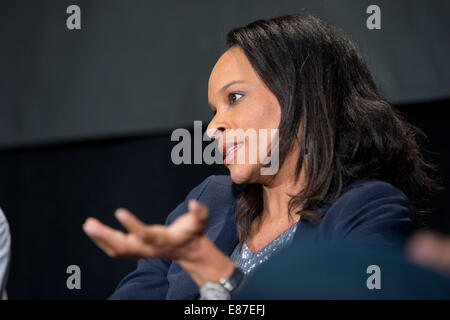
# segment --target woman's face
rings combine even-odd
[[[261,166],[260,159],[256,161],[250,161],[259,147],[270,151],[270,139],[271,129],[277,129],[280,123],[281,109],[278,100],[261,79],[251,65],[241,48],[236,46],[226,51],[217,62],[210,75],[208,87],[208,97],[209,103],[215,114],[208,127],[208,134],[219,141],[219,149],[225,157],[224,163],[229,169],[232,180],[236,183],[254,183],[263,181],[260,171]],[[259,137],[261,133],[260,129],[267,130],[268,144],[261,143]],[[255,132],[257,139],[250,138],[251,135],[241,134]]]

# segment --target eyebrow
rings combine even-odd
[[[221,93],[226,90],[226,89],[232,85],[239,83],[242,83],[246,81],[240,80],[235,80],[233,81],[232,81],[223,86],[219,91],[219,93]]]

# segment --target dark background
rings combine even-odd
[[[306,10],[341,28],[357,42],[383,92],[407,117],[427,134],[428,139],[421,141],[427,159],[439,166],[435,174],[447,189],[432,199],[433,212],[424,221],[429,227],[450,234],[450,216],[448,212],[450,144],[449,137],[450,113],[448,108],[450,93],[449,1],[376,1],[382,10],[382,30],[370,31],[365,26],[367,1],[231,1],[223,2],[201,1],[10,1],[2,3],[0,25],[0,203],[9,221],[12,237],[12,258],[7,292],[10,299],[102,299],[111,294],[120,279],[135,267],[135,262],[109,259],[83,233],[81,227],[86,217],[93,216],[114,227],[120,227],[112,216],[116,207],[127,207],[148,223],[162,223],[169,212],[186,196],[187,192],[211,174],[227,174],[226,168],[217,166],[172,164],[170,133],[177,127],[192,127],[193,120],[209,120],[211,116],[207,106],[206,86],[210,70],[223,49],[224,36],[229,29],[259,19]],[[66,6],[77,3],[82,9],[82,31],[69,31],[65,28]],[[79,265],[82,273],[82,290],[68,290],[66,268],[72,264]]]

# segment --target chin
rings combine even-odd
[[[230,176],[233,182],[237,184],[250,183],[254,183],[258,175],[258,166],[254,165],[253,165],[252,165],[230,164],[232,165],[227,166],[230,172]]]

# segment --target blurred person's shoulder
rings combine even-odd
[[[5,288],[8,275],[9,256],[10,254],[11,239],[7,220],[3,212],[0,207],[0,300],[6,297],[5,292]]]
[[[0,209],[0,255],[4,254],[4,250],[6,250],[5,248],[9,246],[10,239],[10,235],[8,222],[1,208]]]
[[[6,217],[3,212],[1,208],[0,209],[0,235],[3,235],[10,232],[9,231],[7,220]]]

